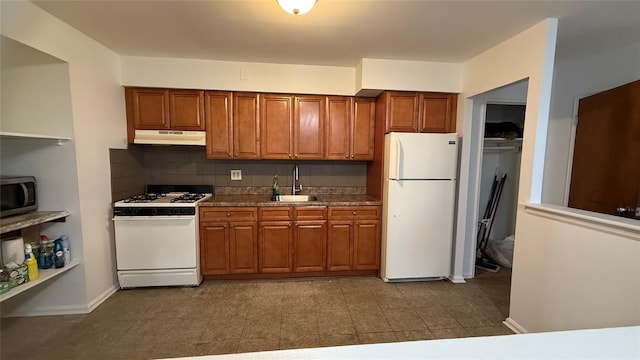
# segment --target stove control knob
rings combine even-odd
[[[152,215],[156,215],[158,214],[158,210],[157,208],[153,208],[151,211]]]

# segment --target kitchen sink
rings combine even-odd
[[[280,195],[276,197],[272,197],[273,202],[274,201],[285,202],[302,202],[317,201],[317,197],[312,195]]]

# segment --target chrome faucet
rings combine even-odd
[[[293,168],[292,187],[292,195],[296,195],[300,193],[302,190],[302,184],[300,184],[299,179],[299,170],[296,164]]]

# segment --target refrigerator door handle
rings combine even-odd
[[[400,173],[401,169],[400,169],[402,158],[402,148],[401,141],[396,137],[391,138],[394,142],[393,146],[394,146],[395,150],[392,154],[390,161],[389,168],[389,179],[396,180],[400,179]]]

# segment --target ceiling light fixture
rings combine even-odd
[[[317,0],[277,0],[278,4],[280,5],[282,9],[291,14],[296,15],[301,15],[306,13],[310,11],[314,6]]]

